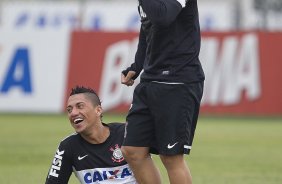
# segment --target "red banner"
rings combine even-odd
[[[229,114],[258,115],[282,115],[282,85],[280,85],[282,78],[281,67],[282,69],[282,54],[281,50],[282,46],[282,33],[245,32],[235,33],[203,33],[203,45],[210,40],[217,40],[218,48],[215,53],[217,61],[214,71],[218,69],[221,74],[219,82],[219,90],[225,91],[222,93],[218,92],[219,100],[216,104],[209,101],[209,103],[205,103],[206,98],[204,98],[203,104],[201,109],[202,113],[215,114]],[[207,78],[205,92],[206,96],[213,91],[213,85],[218,85],[214,80],[215,73],[211,73]],[[210,62],[210,58],[206,57],[204,63]],[[207,67],[206,73],[209,73],[212,67]],[[233,100],[231,94],[236,92],[238,93],[233,95]],[[204,52],[202,55],[206,56]],[[224,67],[227,65],[231,67]]]
[[[206,32],[202,34],[202,45],[200,57],[206,75],[205,88],[202,104],[201,113],[206,114],[247,115],[282,115],[282,85],[280,85],[282,78],[282,52],[280,51],[282,47],[282,33],[246,32],[214,33]],[[118,111],[126,112],[132,98],[133,88],[128,88],[120,84],[120,72],[129,65],[134,59],[138,37],[138,33],[73,32],[71,43],[67,91],[69,92],[71,87],[78,85],[82,85],[91,87],[97,90],[102,100],[102,104],[105,110]]]

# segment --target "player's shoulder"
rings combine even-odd
[[[74,133],[73,133],[69,135],[61,140],[61,144],[65,144],[70,145],[70,144],[78,141],[79,140],[79,136],[76,132]]]
[[[121,122],[110,122],[112,123],[108,123],[107,125],[112,128],[114,128],[125,127],[125,123]]]
[[[125,123],[119,122],[110,122],[112,123],[108,123],[107,126],[110,128],[111,132],[118,132],[116,131],[120,132],[123,132],[125,128]]]

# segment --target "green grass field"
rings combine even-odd
[[[199,119],[191,155],[186,157],[187,162],[191,170],[193,178],[194,184],[282,184],[282,118],[226,118],[202,117]],[[65,115],[30,115],[0,114],[0,184],[43,184],[59,141],[68,135],[73,131]],[[124,121],[124,116],[107,114],[103,117],[105,122],[118,121]],[[165,171],[157,156],[153,158],[160,168],[164,184],[169,184]],[[69,184],[79,183],[73,175]]]

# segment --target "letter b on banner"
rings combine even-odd
[[[100,90],[100,95],[103,102],[103,107],[105,110],[110,109],[119,105],[123,102],[131,101],[131,96],[133,92],[134,88],[128,88],[121,84],[121,71],[127,68],[130,64],[130,63],[134,61],[134,55],[132,51],[135,51],[137,46],[137,40],[136,38],[133,42],[127,41],[121,41],[114,44],[108,47],[106,52],[103,70],[101,83]]]

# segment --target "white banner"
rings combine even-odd
[[[1,10],[1,27],[6,28],[20,30],[49,29],[51,28],[57,30],[63,28],[90,30],[113,31],[139,31],[140,27],[140,20],[137,9],[138,1],[98,1],[67,1],[61,2],[53,1],[35,2],[29,1],[25,2],[21,1],[17,2],[11,2],[7,1],[2,3]],[[200,22],[202,31],[209,30],[230,30],[234,28],[234,11],[236,11],[233,1],[217,1],[213,2],[207,1],[200,1],[198,5]]]
[[[280,0],[269,0],[265,1],[249,0],[242,0],[241,3],[242,12],[241,13],[241,24],[242,29],[247,30],[260,29],[260,30],[281,31],[282,27],[282,1]]]
[[[92,30],[113,31],[139,31],[140,27],[140,20],[137,8],[138,4],[138,1],[125,1],[127,2],[119,1],[97,1],[91,2],[86,3],[82,12],[83,18],[82,28],[85,30]]]
[[[234,29],[236,25],[235,24],[235,12],[236,10],[233,2],[231,1],[198,1],[199,17],[201,29],[203,31],[215,31],[223,30],[228,31]]]
[[[69,31],[64,30],[58,31],[52,31],[48,30],[40,31],[13,31],[9,30],[5,31],[1,30],[0,35],[0,112],[11,112],[61,112],[63,103],[65,89],[68,58],[68,51],[70,36]]]
[[[49,1],[43,2],[7,2],[2,3],[2,27],[6,28],[19,30],[42,29],[49,29],[51,28],[57,30],[63,28],[91,30],[114,31],[139,31],[140,22],[137,7],[137,2],[129,1],[125,3],[112,1],[108,2],[103,1],[87,2],[68,2],[70,1],[60,2]]]
[[[24,30],[42,30],[51,28],[57,30],[59,29],[72,28],[72,29],[79,28],[80,24],[80,7],[78,2],[59,2],[49,1],[43,2],[33,1],[29,1],[9,2],[7,1],[2,3],[1,21],[2,27],[7,29]]]

